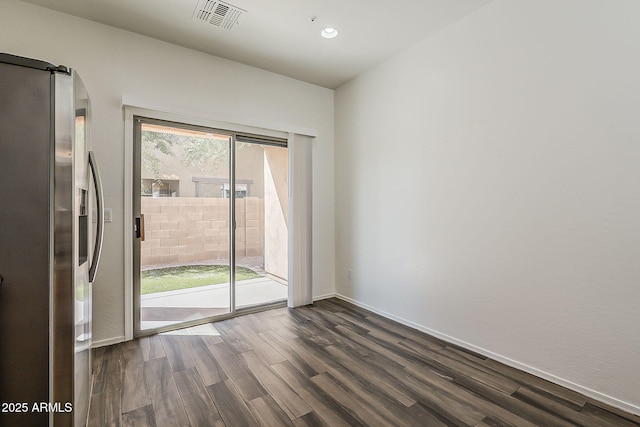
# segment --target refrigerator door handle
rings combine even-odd
[[[96,195],[97,223],[96,237],[92,260],[89,271],[89,282],[92,283],[94,281],[101,254],[102,248],[104,229],[103,225],[104,221],[103,193],[102,184],[94,152],[90,150],[88,154],[89,160],[89,164],[91,171],[95,188]]]

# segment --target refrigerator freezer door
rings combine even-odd
[[[90,230],[92,207],[90,201],[90,172],[88,152],[89,144],[90,112],[90,105],[87,92],[80,78],[73,72],[73,80],[74,106],[71,112],[74,118],[74,172],[75,180],[74,185],[76,198],[74,227],[77,228],[74,252],[75,277],[74,282],[73,296],[75,311],[75,325],[74,382],[73,386],[74,394],[74,421],[76,426],[84,426],[86,423],[91,391],[91,344],[92,290],[90,284],[90,246],[93,241]]]

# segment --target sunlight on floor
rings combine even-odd
[[[213,336],[220,336],[219,332],[211,323],[205,324],[177,330],[165,332],[158,335],[180,335]]]

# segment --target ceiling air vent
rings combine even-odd
[[[223,1],[205,0],[199,0],[193,15],[193,19],[199,20],[229,30],[237,23],[240,16],[246,11]]]

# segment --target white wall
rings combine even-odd
[[[497,0],[474,14],[364,74],[336,91],[336,292],[359,303],[594,396],[640,413],[640,183],[640,2],[633,0],[561,0],[513,1]]]
[[[106,226],[103,257],[94,290],[94,341],[116,340],[124,335],[124,244],[123,238],[124,204],[124,151],[124,132],[122,102],[123,94],[195,111],[209,112],[211,120],[233,117],[262,122],[284,123],[318,130],[313,149],[314,190],[313,264],[314,296],[334,293],[333,140],[333,91],[253,68],[28,4],[11,0],[0,0],[0,51],[66,65],[78,69],[90,93],[93,109],[92,131],[94,148],[100,161],[107,207],[113,209],[114,221]]]

